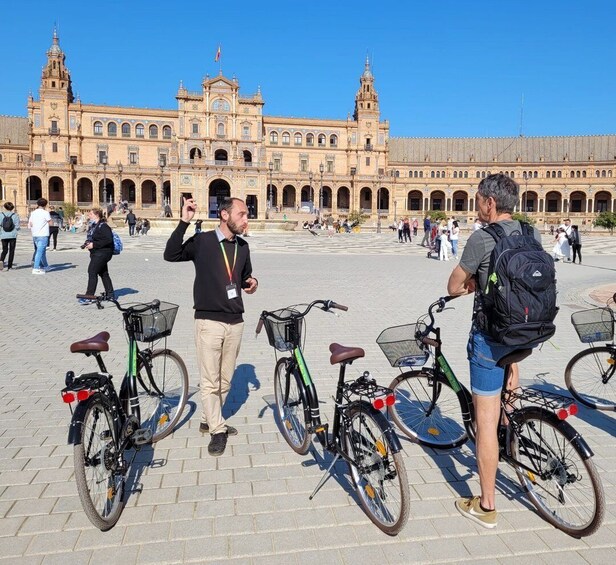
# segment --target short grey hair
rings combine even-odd
[[[241,199],[236,197],[225,197],[219,207],[219,215],[220,217],[220,213],[224,210],[230,213],[231,210],[235,202],[245,202]]]
[[[496,174],[492,174],[481,180],[478,187],[478,193],[485,199],[491,197],[496,201],[496,212],[512,214],[518,202],[519,194],[519,185],[512,179],[508,176],[501,173]]]

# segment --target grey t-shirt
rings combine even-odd
[[[497,243],[492,236],[483,229],[480,229],[473,232],[468,239],[459,263],[463,270],[471,274],[475,275],[478,283],[478,289],[483,292],[486,288],[490,258],[491,253]],[[506,234],[508,235],[517,230],[521,233],[521,226],[518,220],[505,220],[498,223],[502,226]],[[533,228],[535,237],[541,243],[541,236],[537,228]]]

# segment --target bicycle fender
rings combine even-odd
[[[402,445],[396,432],[392,425],[382,412],[377,411],[370,403],[360,400],[359,401],[355,401],[350,404],[349,408],[358,407],[363,411],[369,413],[373,416],[389,443],[393,452],[398,454],[402,449]]]
[[[81,436],[81,430],[85,416],[86,411],[91,401],[90,399],[80,402],[76,406],[69,428],[68,439],[68,445],[75,445],[79,444]]]
[[[560,420],[553,412],[540,407],[527,407],[522,411],[529,413],[535,417],[546,421],[561,431],[563,434],[579,452],[584,460],[590,459],[595,454],[588,444],[575,428],[570,424],[564,420]]]

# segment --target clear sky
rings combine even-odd
[[[208,0],[172,2],[155,0],[1,1],[0,17],[3,59],[0,82],[0,114],[25,116],[28,92],[38,97],[40,74],[56,23],[75,91],[84,103],[176,109],[175,95],[181,79],[188,90],[199,91],[202,76],[218,74],[219,66],[213,59],[220,43],[224,75],[238,78],[242,95],[252,95],[260,85],[267,115],[344,119],[353,112],[354,98],[367,54],[372,60],[382,119],[389,119],[391,136],[430,137],[501,136],[523,135],[578,135],[616,133],[616,42],[614,38],[615,0],[480,0],[337,0],[302,2],[293,0],[216,2]]]

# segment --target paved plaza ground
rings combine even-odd
[[[125,339],[117,309],[78,306],[74,296],[86,289],[88,254],[78,248],[83,236],[61,233],[57,251],[47,254],[53,270],[43,277],[30,274],[31,241],[27,230],[21,230],[14,271],[0,273],[1,329],[0,338],[0,563],[60,563],[64,564],[212,562],[234,564],[368,564],[478,562],[522,565],[544,563],[612,563],[616,555],[616,416],[583,409],[573,423],[591,446],[604,484],[607,508],[603,527],[593,536],[577,541],[540,520],[521,493],[513,471],[502,464],[498,476],[499,527],[487,531],[462,518],[453,506],[455,497],[478,492],[477,468],[471,447],[439,453],[402,440],[411,493],[411,516],[404,530],[395,539],[382,534],[365,516],[354,497],[345,467],[337,465],[336,472],[312,502],[308,498],[324,469],[320,449],[301,458],[288,447],[278,431],[272,411],[274,353],[264,334],[255,340],[254,331],[260,311],[323,298],[349,305],[349,311],[336,316],[314,311],[307,320],[306,357],[319,392],[324,416],[330,416],[337,369],[329,364],[329,342],[365,347],[366,357],[351,366],[352,376],[367,369],[385,386],[396,375],[374,341],[385,327],[413,322],[442,294],[454,263],[426,259],[425,250],[415,243],[399,245],[393,232],[312,237],[309,233],[273,234],[254,233],[250,238],[255,276],[260,280],[258,293],[244,298],[246,308],[244,340],[226,410],[229,422],[239,430],[220,459],[207,455],[209,437],[198,433],[200,407],[192,327],[192,264],[166,264],[161,257],[166,238],[157,235],[129,239],[122,229],[125,251],[110,262],[111,277],[122,301],[147,301],[157,298],[181,305],[169,346],[185,359],[190,375],[190,394],[185,416],[175,434],[141,452],[135,469],[143,489],[131,491],[119,523],[105,534],[90,525],[80,505],[74,480],[72,447],[66,444],[70,413],[59,397],[66,371],[93,370],[93,361],[69,352],[69,344],[107,329],[112,335],[106,364],[119,382],[125,366]],[[594,299],[616,289],[616,239],[603,236],[584,239],[584,265],[557,264],[560,309],[557,335],[521,366],[523,385],[542,384],[556,391],[563,391],[565,366],[572,355],[583,348],[569,321],[572,312],[596,304]],[[440,317],[447,356],[462,382],[469,384],[465,350],[472,300],[467,296],[456,301]]]

